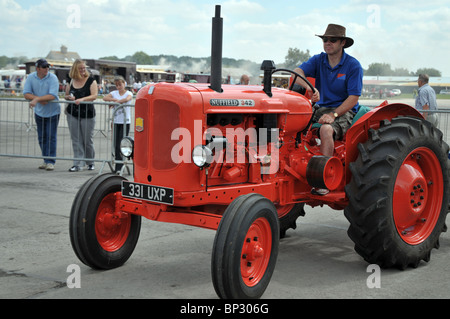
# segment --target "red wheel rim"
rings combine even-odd
[[[109,252],[113,252],[118,250],[123,246],[127,239],[130,231],[131,221],[131,215],[129,214],[119,212],[115,212],[115,198],[114,194],[109,194],[101,202],[98,209],[95,224],[95,230],[98,242],[103,249]]]
[[[270,259],[272,247],[272,231],[269,222],[264,218],[259,218],[253,222],[246,235],[242,249],[241,256],[241,273],[243,281],[247,286],[252,287],[258,284],[263,277],[267,268]]]
[[[434,153],[428,148],[423,147],[417,149],[410,153],[404,161],[398,173],[394,189],[393,204],[393,216],[398,233],[405,242],[411,245],[417,245],[423,242],[430,236],[434,229],[438,220],[442,206],[444,184],[443,179],[440,162]]]

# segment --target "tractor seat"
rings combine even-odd
[[[352,123],[352,125],[356,123],[356,121],[371,110],[372,109],[366,106],[360,105],[359,109],[357,113],[354,117]]]

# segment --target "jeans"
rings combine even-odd
[[[124,159],[123,158],[120,152],[120,143],[123,138],[123,137],[128,136],[130,129],[130,124],[114,124],[114,136],[115,156],[115,160],[121,161]],[[124,165],[120,163],[116,163],[115,166],[115,172],[117,172],[121,170],[123,166]]]
[[[35,114],[35,119],[37,126],[38,140],[44,159],[45,164],[55,164],[56,151],[57,147],[57,129],[59,122],[60,116],[59,114],[52,117],[46,118],[41,117]],[[51,158],[45,158],[49,156]]]

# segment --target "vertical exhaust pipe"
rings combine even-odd
[[[212,20],[212,40],[211,63],[211,83],[210,88],[215,91],[219,93],[223,92],[222,87],[222,56],[223,34],[223,18],[220,17],[221,13],[221,6],[216,4],[215,11],[215,16]]]

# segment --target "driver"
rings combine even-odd
[[[329,24],[323,35],[316,35],[323,40],[324,52],[314,56],[294,70],[302,76],[315,78],[316,89],[312,95],[311,89],[302,79],[297,79],[297,83],[306,88],[310,93],[312,102],[318,102],[319,108],[314,114],[313,122],[322,124],[319,132],[319,136],[321,140],[320,151],[325,156],[333,156],[334,150],[334,139],[338,140],[342,138],[351,125],[354,116],[357,112],[359,108],[359,100],[363,85],[363,70],[358,60],[348,54],[343,50],[353,45],[354,40],[346,36],[346,28],[342,26],[334,24]],[[326,189],[313,189],[312,194],[325,195],[330,191]]]

